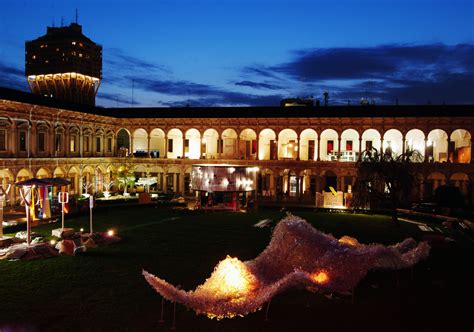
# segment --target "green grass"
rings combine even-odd
[[[63,257],[33,261],[0,262],[0,331],[4,325],[33,327],[39,330],[134,330],[141,331],[170,329],[171,307],[167,302],[165,313],[167,321],[163,324],[158,324],[161,298],[145,281],[140,272],[144,269],[188,290],[193,289],[207,278],[218,261],[228,254],[246,260],[256,257],[268,244],[271,234],[271,228],[257,229],[250,226],[264,217],[279,221],[284,214],[275,210],[261,210],[247,214],[225,213],[198,213],[147,206],[149,207],[118,207],[98,209],[94,215],[95,230],[115,229],[124,240],[120,243],[91,250],[78,257]],[[451,293],[459,290],[459,280],[473,280],[462,261],[472,256],[470,252],[455,247],[434,249],[430,259],[416,267],[415,280],[410,280],[408,271],[402,271],[397,285],[393,272],[371,272],[357,290],[356,305],[344,298],[329,300],[319,294],[312,294],[298,289],[278,296],[271,303],[270,322],[263,322],[264,310],[243,318],[217,322],[198,315],[177,305],[177,330],[219,331],[264,330],[303,330],[308,326],[319,327],[323,330],[339,330],[354,329],[396,331],[427,326],[432,330],[444,326],[457,326],[455,322],[444,321],[438,310],[463,310]],[[350,235],[365,243],[378,242],[391,245],[409,236],[419,240],[423,233],[414,225],[402,223],[401,227],[393,227],[389,217],[374,215],[333,214],[298,211],[296,214],[306,219],[316,227],[335,236]],[[66,227],[88,228],[88,215],[66,220]],[[59,224],[37,226],[34,231],[46,236]],[[472,322],[458,313],[455,320],[463,327]]]

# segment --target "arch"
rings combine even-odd
[[[167,158],[175,159],[176,158],[182,158],[183,154],[183,135],[181,130],[176,128],[172,128],[174,129],[169,130],[167,134],[167,152],[166,154]]]
[[[218,155],[218,145],[219,135],[217,130],[213,128],[210,128],[204,131],[202,140],[203,146],[203,153],[206,159],[216,159]]]
[[[390,129],[384,133],[383,140],[383,149],[384,153],[387,153],[392,154],[393,157],[397,157],[403,153],[402,146],[403,148],[403,136],[401,132],[399,130],[395,129]]]
[[[185,144],[185,157],[186,157],[190,159],[199,159],[201,155],[201,136],[200,131],[194,128],[191,128],[186,131],[185,136],[186,141]]]
[[[278,135],[278,159],[290,159],[294,160],[297,159],[298,151],[298,136],[296,132],[292,129],[287,128],[280,131]]]
[[[374,148],[378,150],[376,151],[380,151],[381,143],[381,134],[375,129],[370,128],[370,129],[365,130],[362,135],[362,145],[361,150],[364,151],[369,150],[372,148]]]
[[[162,157],[164,156],[165,146],[165,133],[162,129],[158,128],[154,128],[150,133],[150,156],[153,158],[157,158]]]
[[[63,167],[59,166],[58,166],[54,169],[53,173],[53,177],[58,177],[65,178],[67,173],[66,173]]]
[[[317,150],[317,140],[318,136],[317,132],[313,129],[308,128],[302,131],[300,135],[299,150],[299,154],[300,160],[316,160],[318,151]]]
[[[151,167],[150,166],[149,172],[150,174],[154,174],[163,173],[164,171],[162,167],[160,166],[155,165]]]
[[[467,130],[463,129],[456,129],[451,133],[450,138],[451,145],[449,148],[449,161],[457,163],[469,163],[471,159],[471,135]]]
[[[136,177],[145,177],[148,172],[148,170],[146,166],[142,164],[138,164],[133,167],[133,172],[135,176]]]
[[[180,174],[181,172],[181,168],[178,166],[172,165],[174,166],[170,166],[167,170],[167,173],[173,173]]]
[[[355,130],[350,128],[343,131],[341,135],[341,150],[339,154],[339,161],[355,162],[358,158],[359,148],[359,133]]]
[[[337,132],[333,129],[325,129],[320,136],[320,157],[322,161],[329,161],[338,159],[338,147],[339,137]]]
[[[428,136],[426,154],[426,158],[428,158],[428,161],[441,162],[446,162],[448,159],[448,135],[445,130],[439,129],[434,129],[429,132]]]
[[[25,168],[21,168],[17,173],[16,177],[16,181],[14,182],[18,182],[33,178],[33,175],[31,171]]]
[[[51,177],[50,172],[47,168],[42,167],[37,170],[36,175],[35,177],[39,179],[44,178],[49,178]]]
[[[467,174],[460,172],[459,172],[452,174],[450,177],[449,182],[456,187],[458,187],[461,192],[465,195],[467,195],[468,194],[469,178]]]
[[[273,160],[277,159],[277,149],[276,134],[272,129],[266,128],[261,131],[258,138],[258,160]],[[252,152],[253,150],[253,143],[252,145]]]
[[[139,154],[148,153],[148,134],[146,130],[142,128],[138,128],[140,129],[137,129],[133,132],[132,151],[134,154],[139,153]]]
[[[251,160],[256,159],[257,143],[257,134],[253,129],[247,128],[240,132],[240,142],[238,148],[238,158],[242,159]]]
[[[221,137],[221,141],[223,145],[222,148],[223,157],[228,158],[235,158],[235,157],[237,153],[237,133],[234,129],[230,128],[226,128],[222,133]]]
[[[405,151],[413,150],[418,151],[421,155],[423,161],[425,154],[425,136],[424,132],[419,129],[411,129],[406,133],[405,138]]]
[[[131,137],[130,133],[127,129],[123,128],[117,132],[116,139],[116,147],[118,152],[118,156],[120,157],[124,157],[128,155],[130,150],[130,137]]]

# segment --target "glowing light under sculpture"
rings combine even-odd
[[[209,278],[195,289],[187,292],[177,288],[163,280],[143,270],[143,275],[149,284],[166,299],[180,303],[191,308],[198,314],[205,314],[209,317],[219,319],[245,315],[259,309],[274,296],[286,289],[294,287],[306,287],[333,292],[341,292],[351,290],[371,269],[399,269],[412,266],[428,256],[430,247],[425,241],[418,244],[411,238],[392,246],[377,244],[364,245],[347,236],[339,240],[317,230],[304,220],[296,216],[290,215],[276,225],[269,245],[260,255],[253,260],[242,262],[236,258],[227,257],[217,265]]]

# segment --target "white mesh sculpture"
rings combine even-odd
[[[171,301],[180,303],[191,308],[198,314],[204,314],[211,318],[229,318],[246,315],[259,309],[275,295],[291,287],[309,287],[332,292],[341,292],[351,290],[371,269],[399,269],[412,266],[428,256],[430,247],[425,241],[418,244],[411,238],[392,246],[377,244],[364,245],[347,236],[338,239],[317,230],[304,220],[294,215],[290,215],[278,223],[274,230],[271,241],[265,250],[253,260],[242,262],[236,258],[229,257],[218,263],[210,277],[195,289],[187,292],[177,288],[163,280],[143,270],[143,275],[150,285],[165,298]]]

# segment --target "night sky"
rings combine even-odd
[[[394,104],[397,98],[400,104],[459,104],[474,103],[474,1],[440,0],[307,1],[277,0],[214,0],[174,1],[50,0],[40,1],[0,0],[0,86],[28,90],[24,70],[24,42],[46,34],[46,26],[68,25],[74,21],[76,7],[85,35],[103,46],[103,79],[97,99],[98,106],[131,107],[133,84],[134,106],[183,106],[278,105],[282,98],[311,95],[321,100],[324,90],[329,92],[331,105],[356,104],[366,95],[377,104]]]

